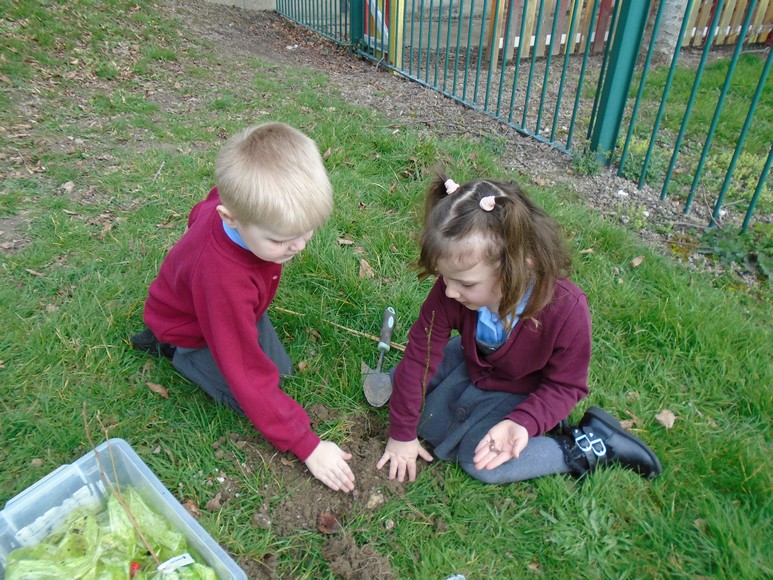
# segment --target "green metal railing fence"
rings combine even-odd
[[[616,165],[618,173],[643,187],[645,183],[660,189],[662,200],[669,196],[684,200],[684,212],[689,213],[698,194],[711,205],[711,226],[720,224],[726,205],[747,206],[741,229],[747,230],[756,211],[770,219],[773,201],[768,179],[773,151],[773,82],[770,78],[772,27],[766,14],[773,16],[773,0],[681,0],[684,10],[675,44],[663,57],[662,34],[664,15],[678,0],[277,0],[278,13],[472,109],[485,113],[520,133],[574,155],[595,155],[602,163]],[[713,39],[721,37],[724,44],[735,38],[733,54],[721,53],[725,76],[718,89]],[[743,83],[749,85],[749,74],[758,75],[754,92],[738,95],[737,64],[744,63]],[[684,45],[704,44],[697,64],[685,64]],[[725,121],[745,105],[745,117],[736,135]],[[692,116],[699,101],[702,116],[712,107],[711,122]],[[689,93],[672,91],[677,83],[691,85]],[[710,67],[713,85],[702,83]],[[712,103],[705,99],[717,89],[718,95]],[[750,37],[757,41],[750,53]],[[722,128],[722,144],[715,139]],[[686,55],[695,62],[694,49]],[[654,60],[667,62],[653,67]],[[706,20],[705,30],[697,25]]]

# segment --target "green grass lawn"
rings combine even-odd
[[[450,165],[457,181],[483,176],[517,179],[571,233],[576,262],[575,282],[588,294],[595,327],[590,396],[572,416],[594,403],[633,423],[635,431],[657,451],[666,471],[653,483],[618,468],[595,472],[581,482],[558,476],[498,488],[476,483],[453,465],[435,464],[423,470],[417,482],[376,510],[361,513],[346,524],[359,545],[369,544],[388,558],[397,578],[494,577],[673,577],[762,578],[773,575],[771,540],[771,419],[773,408],[773,346],[769,281],[754,296],[732,278],[693,272],[642,245],[635,236],[586,207],[574,193],[532,186],[527,178],[501,170],[495,144],[422,135],[412,127],[395,125],[372,111],[347,104],[330,89],[323,73],[216,55],[152,1],[0,2],[0,168],[0,230],[12,228],[29,241],[22,249],[0,252],[0,309],[4,331],[0,337],[0,506],[63,463],[70,463],[90,450],[81,412],[86,401],[92,431],[126,439],[174,494],[204,503],[211,495],[203,475],[224,469],[250,493],[216,511],[202,511],[200,522],[236,559],[275,556],[278,577],[326,578],[334,576],[321,552],[325,536],[305,530],[284,537],[251,524],[254,507],[291,497],[292,486],[281,487],[280,496],[264,497],[262,490],[277,477],[271,464],[248,476],[217,458],[212,445],[228,433],[247,433],[250,424],[207,399],[168,365],[130,350],[128,337],[142,326],[142,304],[162,258],[183,231],[188,211],[213,185],[213,158],[226,137],[246,125],[269,118],[284,121],[310,134],[323,150],[337,197],[334,215],[286,270],[271,316],[293,359],[305,366],[286,388],[305,405],[324,405],[332,412],[324,433],[345,447],[354,423],[366,416],[385,422],[387,409],[369,410],[361,394],[360,361],[374,359],[375,343],[341,328],[375,334],[385,305],[398,309],[395,341],[402,344],[430,284],[415,278],[417,218],[431,169],[438,161]],[[147,381],[164,385],[177,394],[167,400],[146,388]],[[665,409],[677,415],[672,429],[662,426],[654,417]],[[359,276],[363,258],[373,267],[375,277]],[[396,364],[400,353],[391,351],[385,364]]]

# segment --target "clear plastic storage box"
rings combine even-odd
[[[220,579],[247,579],[246,575],[229,556],[168,491],[125,440],[114,438],[101,444],[93,451],[71,464],[63,465],[7,502],[0,514],[0,579],[4,578],[7,558],[12,551],[20,547],[36,544],[62,524],[74,509],[86,506],[98,507],[106,503],[105,497],[109,492],[100,472],[96,453],[111,484],[132,487],[140,494],[149,507],[168,520],[170,524],[186,536],[190,548],[214,569]]]

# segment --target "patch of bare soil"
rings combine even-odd
[[[359,514],[376,511],[385,505],[388,500],[403,493],[403,485],[388,479],[388,470],[376,471],[375,466],[383,451],[387,437],[386,424],[383,417],[367,411],[353,423],[349,443],[343,447],[354,456],[349,463],[356,476],[356,489],[351,493],[334,492],[313,478],[302,463],[287,453],[279,453],[256,433],[247,435],[231,433],[214,443],[214,454],[220,460],[238,466],[248,476],[268,467],[272,473],[271,483],[264,491],[264,498],[281,497],[275,505],[268,500],[254,508],[252,525],[260,529],[270,530],[280,536],[289,536],[305,530],[327,535],[322,551],[334,575],[347,580],[393,578],[389,559],[367,543],[358,545],[348,524]],[[241,490],[236,481],[222,474],[213,478],[212,497],[203,508],[214,512],[227,502],[240,501]],[[250,578],[273,578],[276,556],[267,553],[260,562],[243,558],[238,561]],[[330,410],[320,404],[307,409],[314,429],[332,418]]]

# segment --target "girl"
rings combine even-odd
[[[550,431],[564,422],[577,403],[588,394],[587,378],[591,353],[591,324],[586,295],[568,279],[572,261],[557,224],[515,184],[478,179],[459,185],[441,173],[429,187],[419,259],[420,277],[438,276],[410,332],[405,356],[393,372],[393,392],[390,403],[390,438],[376,468],[389,464],[389,479],[415,481],[417,456],[431,462],[432,456],[419,442],[418,435],[433,446],[437,457],[456,462],[473,477],[486,483],[507,483],[555,473],[582,475],[605,463],[616,462],[650,479],[663,471],[657,457],[643,442],[621,428],[618,421],[598,407],[590,407],[577,427]]]

